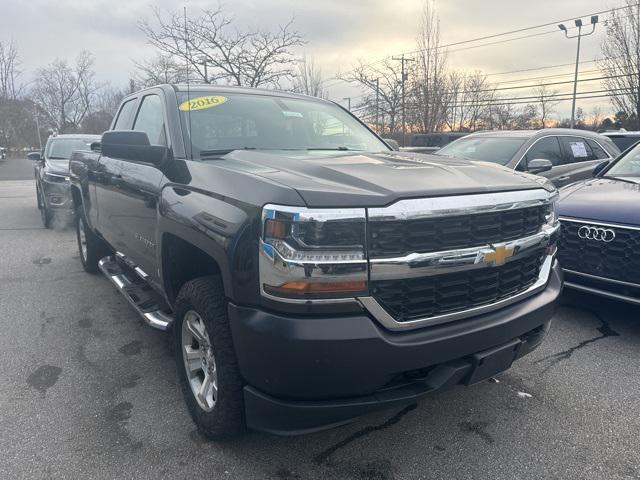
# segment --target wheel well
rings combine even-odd
[[[171,234],[164,234],[162,244],[162,254],[163,280],[165,289],[167,296],[171,303],[175,302],[181,287],[187,282],[193,279],[204,276],[219,274],[220,270],[219,266],[215,260],[202,250],[188,242]]]
[[[76,187],[72,186],[71,188],[72,200],[74,208],[74,210],[77,210],[82,204],[82,198],[80,192]]]

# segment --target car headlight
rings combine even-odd
[[[53,174],[48,173],[44,173],[44,180],[53,183],[62,183],[69,182],[69,179],[70,180],[68,176]]]
[[[556,190],[555,194],[550,197],[550,203],[549,201],[546,217],[546,223],[549,225],[557,225],[559,217],[558,210],[558,202],[559,196]]]
[[[365,226],[366,220],[365,209],[313,209],[273,205],[267,205],[263,208],[262,221],[262,234],[260,244],[260,282],[263,295],[292,300],[304,300],[345,298],[368,294]]]

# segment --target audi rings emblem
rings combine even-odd
[[[601,227],[591,226],[581,226],[578,231],[578,238],[593,240],[608,243],[612,242],[615,238],[616,234],[613,230]]]

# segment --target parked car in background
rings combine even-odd
[[[454,141],[467,135],[469,133],[461,132],[441,132],[439,133],[413,134],[411,138],[409,147],[402,148],[403,151],[407,151],[419,153],[432,153]]]
[[[4,147],[0,147],[0,160],[3,160],[7,158],[7,149]]]
[[[620,154],[619,148],[607,137],[588,131],[569,129],[554,129],[510,131],[496,131],[473,133],[457,140],[437,151],[436,155],[497,163],[516,170],[544,176],[550,179],[558,188],[577,181],[590,178],[593,170],[598,163],[607,160],[611,160]]]
[[[544,341],[563,282],[554,254],[559,225],[556,213],[557,190],[547,180],[457,160],[395,152],[352,114],[329,101],[295,94],[237,87],[162,85],[126,96],[109,130],[102,135],[100,152],[74,152],[70,164],[80,260],[86,272],[102,271],[151,327],[173,331],[178,374],[187,406],[200,431],[212,438],[223,438],[250,428],[277,433],[304,433],[341,424],[370,411],[410,404],[439,389],[477,383],[505,370]]]
[[[591,294],[599,295],[640,305],[640,144],[636,146],[613,162],[604,162],[595,170],[595,178],[568,186],[561,190],[559,206],[562,233],[558,254],[560,263],[565,273],[565,286]]]
[[[28,154],[28,158],[34,161],[34,169],[36,186],[37,206],[40,211],[43,224],[48,229],[51,225],[51,221],[54,215],[70,218],[73,212],[70,194],[69,171],[69,159],[73,150],[89,150],[92,142],[100,141],[100,135],[77,135],[65,134],[65,135],[50,136],[42,152],[33,152]]]
[[[613,141],[620,150],[623,151],[632,146],[636,144],[640,139],[640,131],[632,131],[618,130],[616,131],[610,131],[602,132],[601,135],[605,136]]]

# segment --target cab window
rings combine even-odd
[[[158,95],[153,94],[144,96],[136,118],[133,130],[147,133],[151,145],[158,145],[167,146],[164,123],[163,106],[161,98]]]

